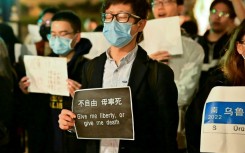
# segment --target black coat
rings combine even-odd
[[[177,153],[177,143],[176,139],[178,123],[177,89],[175,84],[173,71],[166,64],[158,63],[158,67],[156,75],[156,80],[151,80],[152,82],[156,82],[155,89],[152,89],[148,79],[151,71],[150,72],[149,64],[153,64],[155,62],[148,57],[146,52],[139,46],[137,53],[137,55],[132,67],[128,85],[131,88],[132,96],[134,119],[135,141],[120,140],[119,153]],[[98,88],[102,87],[102,83],[105,63],[107,58],[105,52],[102,55],[87,63],[84,68],[82,80],[83,88]],[[99,141],[93,140],[83,140],[87,145],[86,153],[99,153]],[[94,64],[92,74],[91,74],[91,64]]]

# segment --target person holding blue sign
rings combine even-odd
[[[187,145],[188,153],[200,153],[200,144],[201,128],[203,109],[207,98],[212,88],[216,86],[245,86],[245,20],[243,20],[241,24],[235,29],[232,34],[226,51],[219,64],[219,68],[213,71],[211,77],[210,75],[204,86],[200,90],[197,94],[195,98],[190,105],[187,111],[186,116],[186,127]]]
[[[82,139],[77,141],[83,142],[86,146],[83,151],[87,153],[147,153],[177,153],[177,145],[178,109],[177,101],[178,95],[176,86],[174,80],[174,74],[169,66],[151,59],[142,47],[138,45],[141,39],[142,33],[147,21],[147,17],[150,6],[147,0],[105,0],[103,6],[102,20],[104,24],[103,34],[111,45],[106,51],[86,64],[83,69],[82,80],[82,89],[91,88],[126,87],[127,86],[131,87],[132,101],[132,105],[134,122],[135,140],[119,140],[111,139],[107,140],[101,139],[102,140]],[[59,117],[59,127],[63,130],[70,130],[74,127],[76,115],[71,110],[63,109]],[[103,132],[112,132],[110,131],[100,131]]]

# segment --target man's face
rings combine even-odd
[[[139,21],[139,18],[135,18],[134,15],[135,15],[130,4],[114,4],[116,5],[111,5],[105,12],[106,14],[110,14],[117,15],[115,14],[121,13],[125,13],[132,14],[130,17],[129,15],[128,22],[124,24],[131,23],[133,24],[131,28],[131,35],[133,35],[137,33],[137,32],[141,32],[142,31],[144,26],[138,26],[137,21],[141,22],[146,22],[141,20]],[[116,17],[116,16],[115,17],[114,15],[113,20],[117,20]],[[123,18],[121,17],[117,16],[119,17],[117,18]],[[126,17],[125,18],[126,20]]]
[[[74,38],[77,33],[77,32],[74,31],[70,23],[66,21],[53,21],[51,24],[51,33],[50,33],[52,37],[62,37],[71,39],[75,39]],[[74,40],[71,45],[72,45],[73,48],[75,46],[74,42],[75,44]]]
[[[210,28],[213,32],[218,33],[222,33],[226,31],[228,26],[232,24],[233,20],[234,19],[229,18],[229,9],[226,4],[221,3],[217,3],[212,9],[210,12],[209,20],[210,26]]]
[[[152,11],[155,18],[162,18],[167,17],[178,16],[178,6],[175,0],[154,0],[152,3]]]

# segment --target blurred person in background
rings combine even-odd
[[[37,54],[42,56],[46,56],[50,54],[51,54],[51,50],[48,43],[47,35],[50,34],[50,29],[51,19],[54,15],[54,14],[58,12],[58,9],[53,7],[49,7],[51,8],[45,8],[41,13],[39,16],[37,23],[40,29],[39,30],[40,35],[42,38],[42,40],[38,42],[35,43],[37,51]]]
[[[24,139],[20,137],[18,129],[19,127],[18,120],[20,120],[21,119],[18,113],[18,106],[15,93],[16,76],[11,64],[6,45],[3,40],[4,39],[0,38],[0,109],[1,107],[0,116],[0,152],[3,153],[20,153],[24,151],[21,145],[20,141]]]
[[[98,24],[99,23],[95,20],[97,19],[92,18],[88,18],[84,21],[83,26],[84,30],[87,32],[92,32],[97,28]]]
[[[210,12],[209,19],[210,29],[207,30],[204,35],[197,38],[197,42],[203,47],[205,53],[204,62],[201,75],[200,82],[199,86],[201,87],[205,82],[208,76],[210,71],[216,67],[220,58],[224,55],[225,50],[224,46],[226,45],[228,40],[230,36],[228,32],[229,29],[230,31],[231,25],[234,25],[234,21],[236,16],[234,8],[231,1],[225,0],[216,0],[211,3],[211,5],[209,10]]]
[[[174,79],[178,89],[178,101],[179,115],[178,138],[178,144],[179,152],[182,153],[186,151],[186,141],[185,134],[184,119],[186,110],[189,105],[190,104],[195,93],[198,89],[199,80],[204,56],[204,52],[202,48],[199,44],[189,37],[187,37],[182,31],[181,40],[182,40],[183,54],[177,55],[172,56],[168,51],[164,50],[157,51],[149,55],[152,58],[159,61],[159,62],[163,62],[167,64],[171,67],[175,74]],[[183,6],[183,0],[153,0],[151,4],[152,4],[152,10],[153,14],[156,19],[178,16]]]
[[[20,41],[15,35],[12,27],[6,23],[0,23],[0,36],[4,41],[7,47],[8,52],[10,60],[12,66],[15,66],[16,63],[15,58],[15,43],[20,43]]]

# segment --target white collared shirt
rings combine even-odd
[[[121,59],[119,64],[117,67],[116,61],[110,57],[110,50],[108,50],[106,51],[107,59],[104,67],[103,84],[103,88],[108,87],[124,87],[128,85],[129,78],[130,76],[131,70],[134,60],[135,60],[138,48],[138,45],[136,45],[136,47],[126,55],[126,56]],[[118,139],[101,139],[100,146],[100,153],[118,153],[119,149],[119,144],[120,140]]]

